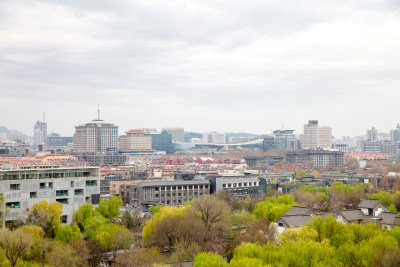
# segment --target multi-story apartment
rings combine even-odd
[[[203,133],[202,136],[202,143],[209,143],[213,144],[215,143],[219,143],[221,144],[226,143],[225,137],[225,133],[209,132],[211,133]]]
[[[336,143],[332,145],[332,148],[342,152],[344,153],[348,153],[349,152],[348,149],[348,144],[346,143]]]
[[[273,130],[273,135],[268,135],[263,138],[263,149],[266,151],[272,149],[282,150],[289,149],[296,149],[297,147],[297,139],[295,135],[294,134],[294,130],[275,130],[274,132]]]
[[[75,127],[75,133],[74,137],[73,146],[74,152],[98,152],[117,151],[118,147],[118,127],[111,123],[108,123],[102,120],[98,119],[83,125]]]
[[[290,152],[286,153],[286,163],[305,163],[309,162],[314,164],[314,167],[326,167],[324,166],[340,167],[344,165],[343,157],[344,153],[339,151],[317,150],[307,150],[299,152]]]
[[[71,223],[74,212],[83,204],[88,201],[94,204],[98,204],[100,199],[99,172],[99,167],[54,167],[48,168],[36,168],[25,169],[25,168],[5,170],[0,170],[0,193],[6,198],[6,207],[10,209],[5,218],[7,223],[12,224],[12,221],[24,218],[35,203],[45,200],[49,202],[57,201],[63,204],[63,211],[61,219],[63,223]]]
[[[165,132],[172,135],[172,142],[184,143],[184,128],[162,128],[161,132]]]
[[[210,194],[210,182],[207,180],[195,180],[185,181],[167,181],[147,182],[143,182],[136,184],[121,186],[120,195],[125,204],[131,205],[132,207],[146,210],[150,206],[158,205],[160,204],[170,206],[179,206],[195,198],[198,198]]]
[[[382,146],[381,142],[374,140],[367,140],[362,142],[363,152],[366,153],[382,153]]]
[[[309,123],[304,125],[304,133],[300,137],[301,149],[310,149],[317,148],[330,149],[332,145],[332,131],[331,127],[325,126],[318,126],[318,120],[309,120]]]
[[[152,135],[147,134],[142,130],[131,130],[126,132],[126,135],[120,136],[119,139],[119,151],[122,152],[147,152],[152,150]]]
[[[34,144],[35,146],[44,145],[46,144],[47,134],[47,123],[45,122],[37,121],[35,125],[34,126]]]

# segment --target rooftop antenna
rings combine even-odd
[[[100,113],[99,102],[98,104],[98,111],[97,109],[98,113],[98,119],[100,122]]]

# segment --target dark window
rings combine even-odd
[[[10,203],[6,203],[6,206],[9,208],[20,208],[20,202],[8,202]]]
[[[75,195],[83,195],[84,194],[84,190],[82,189],[75,189],[74,192]]]
[[[64,204],[68,204],[68,198],[64,198],[60,199],[56,199],[57,202]]]
[[[30,198],[37,198],[37,192],[30,192]]]
[[[97,180],[87,180],[86,182],[86,186],[97,186]]]
[[[60,222],[63,223],[67,223],[68,216],[66,215],[62,215],[60,218]]]
[[[68,196],[68,190],[56,190],[56,196]]]
[[[20,190],[20,184],[10,184],[10,190]]]
[[[71,181],[71,187],[74,187],[74,181]]]

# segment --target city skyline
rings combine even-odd
[[[168,1],[131,2],[123,1],[93,1],[85,4],[80,1],[55,2],[43,1],[4,1],[0,3],[0,94],[1,125],[32,135],[32,125],[46,112],[49,131],[57,132],[64,136],[72,136],[75,126],[87,123],[96,117],[97,102],[101,104],[102,118],[119,126],[122,132],[134,128],[157,127],[184,127],[187,131],[202,132],[245,132],[257,134],[267,134],[277,129],[293,129],[300,135],[303,125],[309,120],[319,120],[321,124],[332,127],[332,134],[337,137],[365,135],[365,131],[373,126],[380,132],[389,133],[399,121],[400,107],[397,102],[400,97],[400,31],[400,1],[336,1],[329,4],[318,1],[232,1],[228,3],[211,1],[194,2]]]

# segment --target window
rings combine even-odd
[[[194,189],[198,189],[198,185],[194,185]]]
[[[232,187],[232,183],[231,185],[229,182],[228,187]]]
[[[74,187],[74,181],[71,181],[71,187]]]
[[[46,183],[42,182],[44,183],[40,183],[40,189],[46,189],[53,188],[53,183],[51,182]]]
[[[208,185],[204,185],[204,188],[207,189],[208,189]]]
[[[281,227],[283,227],[283,223],[280,222],[279,225]]]
[[[20,184],[10,184],[10,190],[20,190]]]
[[[10,203],[6,203],[6,206],[9,208],[20,208],[20,202],[8,202]]]
[[[238,187],[241,187],[242,185],[242,183],[240,183],[239,182]]]
[[[84,194],[84,190],[82,189],[75,189],[74,192],[75,195],[83,195]]]
[[[182,188],[182,186],[178,186],[178,190],[181,190]]]
[[[68,190],[56,190],[56,196],[68,196]]]
[[[90,202],[90,197],[86,197],[85,200],[85,202]]]
[[[56,199],[57,202],[64,204],[68,204],[68,198],[64,198],[60,199]]]
[[[244,183],[244,186],[247,186],[247,183]]]
[[[68,216],[67,215],[64,215],[60,216],[60,222],[65,224],[66,223],[67,223]]]
[[[226,184],[223,184],[223,188],[226,188]]]
[[[30,192],[30,198],[37,198],[37,192]]]
[[[236,187],[238,185],[235,183],[233,183],[233,187]]]
[[[97,180],[87,180],[86,182],[86,186],[97,186]]]

